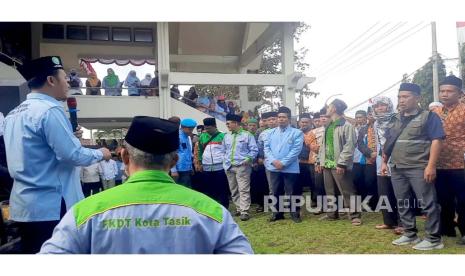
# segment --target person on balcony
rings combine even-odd
[[[158,70],[156,70],[155,73],[154,78],[152,78],[152,79],[149,86],[152,88],[153,88],[153,93],[155,96],[159,96],[159,83],[158,74]]]
[[[234,102],[230,101],[229,103],[228,101],[227,108],[227,113],[230,114],[235,114],[236,112],[236,108]]]
[[[131,96],[140,96],[140,89],[139,91],[140,82],[139,78],[138,78],[135,70],[131,70],[128,75],[126,79],[124,84],[128,87],[128,95]]]
[[[217,104],[213,98],[210,103],[209,112],[210,115],[222,121],[226,121],[226,111]]]
[[[152,77],[150,73],[147,73],[144,78],[140,83],[140,88],[141,86],[140,93],[143,96],[153,96],[153,90],[148,88],[152,88],[150,86],[152,79]]]
[[[104,88],[105,92],[105,96],[121,96],[121,92],[118,92],[118,87],[120,83],[119,77],[116,75],[113,69],[109,68],[107,71],[107,76],[103,79],[102,88]]]
[[[76,69],[71,69],[69,74],[69,78],[68,82],[70,89],[69,87],[68,95],[82,95],[82,91],[80,89],[83,85],[82,86],[82,82],[78,74]]]
[[[196,101],[198,98],[199,97],[196,90],[194,86],[192,86],[187,93],[185,91],[184,96],[184,102],[189,105],[195,108],[196,106]]]
[[[177,99],[181,96],[180,92],[178,88],[178,85],[172,85],[172,87],[170,89],[170,93],[172,98]]]
[[[95,72],[91,72],[93,73],[90,73],[88,78],[86,81],[86,95],[101,95],[101,91],[100,88],[102,85],[101,81],[98,78]]]
[[[223,109],[225,113],[227,113],[228,109],[227,105],[225,101],[225,97],[224,95],[220,95],[219,97],[218,95],[217,102],[218,106],[222,108]]]
[[[208,113],[209,105],[210,107],[211,99],[206,95],[202,95],[204,96],[200,96],[197,100],[197,108],[199,111]]]

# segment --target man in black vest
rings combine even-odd
[[[402,225],[404,226],[404,235],[393,241],[393,245],[405,245],[414,244],[413,248],[417,250],[425,250],[442,249],[444,246],[441,240],[440,229],[440,207],[437,202],[436,193],[434,184],[436,177],[436,165],[441,149],[442,141],[445,135],[440,118],[437,114],[420,109],[418,105],[420,100],[421,89],[418,85],[410,83],[401,83],[398,95],[398,100],[400,112],[394,125],[387,133],[387,139],[384,149],[382,169],[387,174],[387,163],[390,157],[390,163],[394,192],[398,202],[398,209]],[[418,205],[422,208],[423,213],[427,216],[425,227],[426,235],[422,242],[417,235],[415,214],[412,208],[407,203],[414,192],[416,196]]]

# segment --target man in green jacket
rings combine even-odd
[[[356,191],[352,177],[353,158],[356,142],[356,136],[354,126],[345,120],[343,116],[347,106],[342,100],[336,99],[328,106],[327,114],[331,119],[331,123],[326,127],[322,142],[317,159],[317,164],[316,171],[319,172],[323,171],[326,193],[328,198],[334,198],[338,193],[342,195],[344,208],[349,208],[351,201],[356,200]],[[361,214],[356,210],[350,210],[348,218],[352,220],[352,225],[357,226],[361,225]],[[332,212],[328,212],[328,214],[320,219],[337,220],[339,217],[338,211],[335,207]]]
[[[253,253],[249,242],[231,216],[228,210],[207,196],[175,183],[168,173],[171,167],[175,165],[178,159],[177,152],[179,145],[179,130],[177,124],[159,118],[140,116],[134,118],[125,138],[125,147],[120,151],[130,178],[123,184],[85,199],[76,204],[69,210],[55,229],[51,238],[43,244],[40,253],[67,254],[197,254],[229,254],[238,253],[249,254]]]

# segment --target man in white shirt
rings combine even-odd
[[[103,189],[106,190],[111,188],[115,186],[115,180],[116,176],[118,173],[118,168],[116,162],[111,159],[107,161],[104,160],[99,163],[100,168],[101,172],[101,176],[103,185]]]
[[[81,179],[83,191],[85,197],[95,194],[103,190],[102,182],[100,180],[100,175],[102,174],[101,169],[100,163],[96,163],[86,167],[81,167],[80,177]]]

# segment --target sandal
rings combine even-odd
[[[392,231],[397,235],[402,235],[404,232],[404,228],[402,227],[397,227]]]
[[[361,219],[357,218],[353,218],[351,222],[353,226],[360,226],[362,223]]]
[[[390,229],[395,229],[393,228],[395,227],[384,224],[379,224],[375,226],[375,229],[381,230]]]

